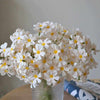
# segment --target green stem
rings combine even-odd
[[[41,85],[42,85],[42,88],[39,89],[43,91],[40,91],[40,95],[39,100],[52,100],[51,87],[47,85],[46,81],[44,79]],[[40,87],[41,87],[41,86],[40,85]]]

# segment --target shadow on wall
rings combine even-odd
[[[9,44],[11,43],[9,37],[16,29],[16,28],[20,27],[18,28],[25,28],[23,29],[28,30],[32,32],[32,26],[34,22],[33,18],[34,19],[35,19],[32,15],[31,13],[34,12],[35,16],[37,12],[33,11],[36,9],[32,10],[34,9],[31,9],[31,7],[27,10],[27,4],[24,4],[23,6],[24,1],[23,3],[23,0],[0,0],[0,45],[5,42],[8,42]],[[14,77],[9,78],[8,76],[0,76],[0,97],[11,90],[15,88],[25,84],[23,81],[21,81],[18,79]],[[31,6],[33,5],[34,7],[35,9],[36,7],[36,5],[32,4],[31,2]],[[29,10],[31,11],[28,11]]]

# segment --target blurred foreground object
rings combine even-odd
[[[68,82],[70,81],[65,80],[64,86],[64,90],[74,97],[78,99],[79,100],[99,100],[100,94],[100,85],[96,83],[91,82],[93,81],[88,81],[84,83],[74,82],[75,81]]]

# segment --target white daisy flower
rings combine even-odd
[[[10,48],[6,48],[8,49],[7,55],[10,56],[14,54],[15,50],[15,45],[13,43]]]
[[[0,68],[2,68],[6,67],[7,68],[8,67],[7,62],[8,61],[3,60],[5,61],[1,60],[0,61]]]
[[[0,52],[3,52],[1,51],[5,52],[7,47],[7,43],[6,42],[0,46],[1,47]]]
[[[37,58],[37,60],[40,60],[43,55],[44,57],[45,53],[43,50],[43,48],[40,44],[36,44],[35,48],[33,48],[33,52],[35,53],[35,58]]]
[[[42,77],[41,73],[35,72],[33,76],[32,75],[32,79],[31,82],[32,80],[31,89],[32,87],[36,88],[37,84],[40,83],[41,83],[41,79],[40,78]]]
[[[25,36],[26,44],[26,48],[30,47],[30,46],[35,44],[35,42],[34,42],[32,34],[27,35],[29,36]]]
[[[14,34],[10,36],[11,41],[15,43],[15,42],[19,43],[22,42],[22,41],[25,37],[25,32],[26,31],[19,29],[18,28]]]
[[[78,47],[82,48],[82,43],[83,45],[85,41],[85,37],[82,37],[78,35],[74,34],[70,36],[70,39],[69,44],[74,45],[75,49],[77,45],[77,48],[80,48]]]
[[[27,80],[27,76],[24,72],[23,74],[21,73],[17,73],[17,75],[16,75],[20,80],[24,80],[24,82],[26,78]]]
[[[63,57],[59,57],[58,61],[57,59],[58,63],[58,66],[61,66],[62,64],[62,66],[67,64],[67,63],[64,58],[65,57],[61,58]]]
[[[68,35],[67,34],[70,32],[68,30],[64,29],[63,28],[62,34]]]
[[[38,23],[35,25],[33,25],[33,29],[39,32],[40,31],[43,29],[46,24],[44,23]]]
[[[66,76],[66,72],[67,74],[66,69],[67,66],[59,66],[59,69],[61,70],[59,70],[62,76]]]
[[[7,60],[3,60],[5,61],[1,60],[0,63],[0,72],[3,77],[4,75],[8,74],[8,69],[9,69]]]
[[[67,44],[68,43],[64,43],[62,41],[59,45],[60,51],[60,56],[68,55],[66,53],[68,52],[64,52],[69,49],[66,48]]]
[[[6,57],[9,50],[7,47],[7,43],[6,42],[0,46],[1,47],[0,52],[3,57],[3,54],[5,58]]]
[[[10,52],[13,54],[15,52],[14,48],[15,50],[15,45],[13,43],[10,48]]]
[[[50,22],[48,21],[44,23],[44,29],[41,31],[46,34],[47,34],[53,31],[51,30],[54,30],[55,26],[56,25],[52,23],[54,22]]]
[[[23,54],[19,53],[17,53],[16,56],[17,60],[16,58],[18,64],[19,63],[21,65],[25,65],[27,63],[24,61],[25,57]]]
[[[58,68],[57,67],[57,66],[53,64],[50,64],[48,68],[50,72],[54,72],[53,71],[55,72],[55,70],[58,71],[60,69]]]
[[[49,52],[53,55],[49,55],[52,57],[50,58],[56,58],[54,57],[59,58],[59,56],[60,50],[59,50],[57,45],[53,44],[52,44]]]
[[[47,80],[47,84],[49,85],[53,85],[54,86],[57,82],[59,80],[59,76],[57,76],[57,71],[54,71],[52,72],[48,70],[48,72],[44,74],[45,79]]]
[[[0,69],[0,74],[3,76],[7,74],[8,74],[8,70],[5,66],[4,69],[3,67],[1,71]]]
[[[50,42],[52,41],[48,40],[48,38],[44,40],[44,41],[40,39],[39,41],[38,39],[38,43],[42,45],[43,47],[48,48],[50,46],[48,44],[52,43]]]
[[[84,63],[86,61],[87,55],[86,51],[83,49],[79,49],[79,52],[78,50],[77,54],[80,60],[82,60]]]

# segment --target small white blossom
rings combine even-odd
[[[59,55],[60,51],[57,46],[58,45],[52,44],[49,52],[51,53],[50,57],[51,55],[51,58],[56,58],[54,57],[59,58]]]
[[[1,47],[0,52],[2,57],[4,55],[5,58],[7,56],[9,52],[9,48],[7,48],[7,43],[5,43],[1,45]]]
[[[26,44],[26,48],[30,47],[32,45],[33,46],[35,44],[34,41],[32,34],[27,35],[29,36],[25,36]]]
[[[35,72],[33,76],[31,87],[35,87],[34,88],[36,87],[38,83],[41,83],[41,78],[40,80],[41,76],[42,78],[41,73],[39,73]]]
[[[45,41],[40,40],[37,42],[43,46],[43,47],[48,48],[50,46],[48,44],[52,43],[50,42],[52,41],[48,40],[48,38],[44,40]]]
[[[19,29],[18,28],[14,34],[10,36],[11,41],[15,43],[15,42],[19,43],[22,42],[22,41],[25,37],[25,32],[26,31]]]
[[[33,51],[35,54],[35,58],[36,56],[37,60],[40,60],[43,55],[44,57],[45,53],[43,50],[43,47],[41,45],[37,44],[36,45],[34,49],[33,47]]]
[[[48,70],[47,74],[46,72],[45,75],[47,82],[48,85],[53,85],[54,86],[57,82],[59,80],[59,76],[57,76],[57,71],[54,71],[52,72]]]

